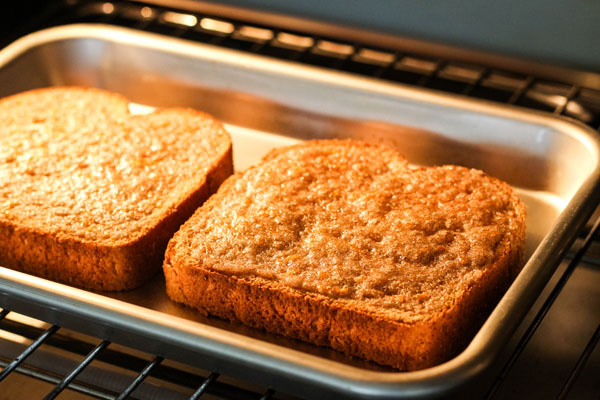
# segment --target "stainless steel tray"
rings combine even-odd
[[[325,349],[201,315],[169,301],[164,294],[162,276],[137,290],[120,294],[92,293],[0,267],[0,305],[54,323],[148,351],[307,396],[342,395],[373,398],[416,397],[445,393],[479,374],[501,350],[542,289],[582,225],[599,202],[600,146],[597,134],[578,123],[512,107],[471,100],[335,72],[121,28],[93,25],[75,25],[49,29],[24,37],[0,52],[0,96],[43,86],[60,85],[81,85],[101,87],[121,93],[131,99],[133,112],[146,112],[150,106],[192,106],[206,111],[226,122],[234,140],[234,161],[237,169],[245,169],[271,148],[309,138],[352,137],[396,146],[414,165],[457,164],[479,168],[512,184],[528,206],[526,266],[470,344],[459,356],[439,366],[415,372],[396,372]]]

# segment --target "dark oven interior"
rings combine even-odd
[[[439,56],[434,53],[368,43],[255,23],[190,9],[168,7],[149,3],[122,1],[107,2],[67,0],[47,4],[26,2],[19,6],[16,19],[6,21],[1,43],[2,47],[27,33],[51,26],[74,23],[98,23],[115,25],[282,59],[344,71],[373,78],[521,107],[576,119],[597,131],[600,127],[600,87],[597,73],[587,73],[594,79],[582,79],[580,74],[524,67],[518,63],[488,63],[485,58]],[[321,394],[313,391],[297,391],[293,384],[265,379],[258,385],[251,379],[257,372],[245,374],[242,367],[236,376],[227,376],[202,368],[202,359],[192,366],[169,359],[169,355],[143,352],[53,325],[4,309],[0,314],[0,388],[4,398],[84,398],[116,399],[185,398],[263,399],[321,398]],[[449,397],[498,399],[519,398],[599,398],[600,345],[600,237],[598,231],[598,211],[575,239],[572,247],[502,354],[490,368],[454,393],[446,393]]]

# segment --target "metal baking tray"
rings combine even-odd
[[[478,168],[511,184],[528,206],[526,266],[463,353],[440,366],[413,372],[398,372],[318,347],[210,317],[206,317],[166,299],[162,275],[138,290],[121,293],[92,293],[0,267],[0,306],[60,325],[148,351],[308,397],[338,396],[379,398],[416,397],[445,394],[481,373],[502,349],[539,294],[577,234],[599,201],[600,143],[596,133],[576,122],[522,109],[473,100],[302,65],[127,29],[98,25],[73,25],[43,30],[20,39],[0,52],[0,96],[39,87],[57,85],[95,86],[122,93],[132,101],[132,112],[147,112],[149,107],[188,106],[207,111],[225,122],[233,136],[235,168],[242,169],[258,161],[270,148],[311,138],[352,137],[397,147],[411,163],[420,165],[457,164]]]

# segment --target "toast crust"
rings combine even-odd
[[[6,179],[0,179],[0,250],[0,265],[47,278],[94,290],[125,290],[137,287],[154,275],[160,268],[167,242],[179,227],[218,187],[223,180],[232,173],[231,141],[221,124],[206,114],[190,109],[159,110],[149,117],[128,114],[128,100],[119,95],[93,88],[59,87],[34,90],[0,100],[0,113],[9,116],[14,124],[30,129],[29,137],[9,128],[0,131],[0,138],[7,152],[0,154],[0,172],[5,172]],[[133,165],[123,176],[109,179],[105,176],[123,168],[123,160],[144,160],[123,151],[114,155],[101,153],[88,156],[89,162],[80,167],[84,155],[76,157],[67,151],[82,152],[85,146],[77,147],[65,141],[66,134],[90,136],[85,145],[97,145],[103,150],[103,140],[111,132],[127,145],[136,146],[136,135],[144,134],[136,151],[143,151],[144,140],[171,127],[179,127],[182,131],[170,133],[181,135],[185,141],[203,141],[216,144],[213,154],[207,154],[195,175],[173,183],[169,176],[179,171],[161,173],[158,169],[149,173],[139,185],[144,191],[131,190],[131,181],[136,179],[135,168],[143,171],[146,166]],[[20,192],[16,185],[44,187],[65,186],[65,192],[50,192],[47,201],[40,202],[40,193]],[[40,135],[48,143],[30,144],[32,154],[39,159],[32,165],[20,161],[19,146],[36,140]],[[152,189],[148,190],[142,185],[160,185],[164,183],[172,190],[165,199],[157,198],[154,202]],[[90,195],[80,200],[76,197],[82,191],[68,190],[77,183],[89,177],[89,185],[83,190]],[[94,173],[115,193],[116,199],[104,197],[103,193],[112,193],[104,187],[95,188]],[[33,117],[25,110],[26,106],[56,109]],[[166,146],[151,154],[153,160],[172,156]],[[100,215],[100,222],[82,223],[90,218],[90,214],[80,210],[90,210]],[[122,211],[118,197],[128,198],[130,207]],[[63,153],[51,154],[53,145],[64,146]],[[135,196],[143,196],[139,201],[144,207],[142,214],[136,206]],[[65,170],[75,172],[70,176],[63,176]],[[49,153],[48,162],[44,163],[44,152]],[[56,204],[60,204],[62,214],[57,214]],[[168,125],[170,119],[177,119],[177,124]],[[105,157],[100,164],[95,158]],[[41,105],[32,104],[37,98]],[[53,169],[55,163],[62,169]],[[65,130],[56,134],[52,130]],[[25,173],[19,169],[29,168]]]
[[[505,267],[507,257],[500,259],[482,279],[481,283],[472,287],[449,310],[430,319],[412,323],[390,318],[382,313],[371,312],[342,300],[334,300],[322,295],[304,292],[277,284],[260,278],[248,279],[205,270],[192,266],[172,266],[168,254],[164,264],[167,294],[172,300],[195,308],[204,315],[212,315],[232,321],[239,321],[249,326],[322,346],[328,346],[349,356],[356,356],[405,371],[419,370],[441,364],[459,353],[467,344],[492,309],[497,299],[507,290],[512,278]]]
[[[332,348],[351,356],[357,356],[402,370],[418,370],[439,364],[458,354],[466,345],[519,271],[525,243],[525,207],[506,184],[477,172],[458,167],[412,168],[395,152],[384,147],[348,141],[316,141],[275,151],[267,156],[262,164],[229,178],[218,191],[179,231],[169,243],[163,267],[168,295],[173,300],[194,307],[203,313],[241,322],[247,325]],[[504,231],[496,241],[497,235],[482,234],[481,242],[488,243],[494,256],[490,263],[476,252],[469,261],[475,264],[450,284],[460,288],[422,293],[439,299],[421,301],[419,291],[408,297],[402,297],[389,289],[383,296],[399,302],[390,306],[388,300],[372,297],[371,286],[360,292],[364,279],[357,279],[351,291],[341,291],[329,277],[318,273],[322,270],[281,253],[253,265],[245,255],[253,249],[254,238],[246,237],[247,244],[244,250],[220,261],[210,253],[220,249],[211,233],[214,229],[219,231],[227,242],[227,232],[223,233],[224,225],[235,231],[247,232],[239,224],[229,225],[218,218],[211,218],[226,206],[243,215],[230,200],[240,187],[265,188],[250,179],[255,175],[267,174],[266,185],[274,180],[265,164],[282,162],[282,173],[290,166],[280,158],[291,158],[290,165],[315,162],[317,155],[310,151],[319,146],[318,153],[351,153],[355,151],[370,157],[376,156],[395,166],[394,174],[430,174],[434,177],[457,173],[457,182],[470,176],[476,182],[504,193],[509,204],[503,204],[509,217],[503,227]],[[321,260],[329,274],[349,280],[357,278],[346,274],[326,254]],[[427,247],[415,248],[423,265],[439,267],[446,273],[446,267],[427,254]],[[307,283],[289,279],[287,272],[291,270],[296,274],[306,273],[302,268],[315,268],[314,281]],[[398,275],[426,282],[429,272],[418,275],[404,275],[401,270]],[[377,270],[367,267],[367,271],[358,270],[359,275],[377,275]],[[249,198],[239,202],[256,204],[262,200]],[[435,239],[434,231],[428,231],[425,242]],[[285,269],[276,269],[283,257],[287,262]],[[433,222],[424,214],[423,226]],[[286,199],[287,204],[299,205],[296,200]],[[302,234],[307,235],[311,228],[303,226]],[[327,247],[327,239],[316,246]],[[400,261],[396,265],[403,269],[404,264]],[[308,151],[307,157],[297,155]],[[447,203],[452,204],[456,199],[450,198]],[[440,254],[453,248],[447,246]],[[349,232],[354,227],[345,224]],[[393,282],[398,277],[387,276]],[[388,261],[380,258],[381,265]],[[369,158],[367,164],[376,162]],[[481,244],[473,243],[473,249]]]

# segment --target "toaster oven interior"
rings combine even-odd
[[[384,46],[373,45],[374,41],[344,40],[342,34],[328,35],[312,30],[286,29],[268,24],[262,19],[257,23],[226,15],[221,9],[210,9],[206,12],[195,4],[176,7],[153,2],[113,1],[102,2],[69,0],[48,5],[6,39],[3,46],[18,36],[47,27],[71,23],[87,22],[123,26],[139,30],[310,65],[437,91],[535,110],[574,119],[596,130],[600,129],[600,82],[596,73],[548,68],[545,72],[526,63],[491,62],[468,55],[452,58],[446,48],[436,54],[434,45],[421,52],[412,45],[403,50],[399,42]],[[0,383],[14,381],[13,385],[27,385],[33,381],[46,383],[32,396],[57,395],[67,389],[65,396],[99,398],[219,398],[242,399],[297,398],[284,382],[260,385],[181,363],[159,356],[110,343],[102,338],[91,337],[3,309],[0,315],[0,365],[4,367],[0,374]],[[518,398],[517,390],[534,386],[540,397],[581,398],[600,391],[595,375],[600,365],[600,321],[598,317],[600,270],[600,244],[597,211],[576,239],[572,247],[501,357],[474,383],[451,394],[457,398],[471,392],[482,398]],[[539,352],[552,341],[557,351],[551,355],[570,352],[568,360],[540,357]],[[571,323],[567,339],[558,335],[557,327]],[[525,372],[536,368],[544,373],[545,386],[538,376]],[[569,309],[580,310],[581,321],[575,323]],[[319,393],[302,393],[303,397],[319,398]],[[568,342],[575,350],[568,349],[562,342]],[[56,357],[62,360],[59,366],[55,361]]]

